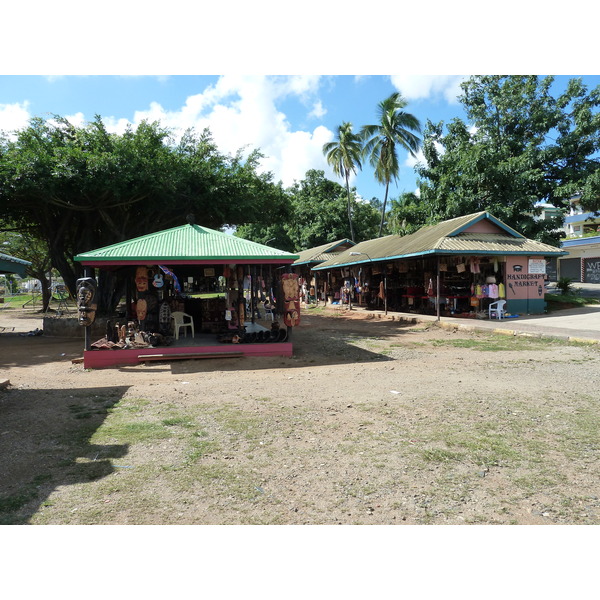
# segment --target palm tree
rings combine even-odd
[[[370,163],[375,169],[375,177],[377,181],[385,185],[385,195],[382,210],[379,238],[382,234],[390,181],[398,179],[399,169],[397,146],[401,146],[414,156],[420,147],[421,139],[413,132],[420,133],[421,129],[419,120],[413,115],[404,111],[404,109],[408,103],[399,92],[395,92],[378,104],[379,123],[375,125],[367,125],[362,128],[360,134],[364,142],[364,155],[368,157]]]
[[[325,154],[328,164],[332,166],[334,173],[339,176],[345,178],[348,204],[347,203],[351,240],[355,241],[351,209],[351,198],[349,184],[350,171],[356,173],[356,168],[361,168],[362,148],[362,143],[360,135],[352,132],[352,124],[348,122],[344,122],[338,127],[336,140],[323,145],[323,153]]]

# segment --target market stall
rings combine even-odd
[[[307,304],[315,303],[315,304],[340,301],[341,293],[339,288],[329,272],[325,272],[321,277],[311,269],[323,262],[331,259],[355,245],[351,240],[344,238],[315,247],[297,252],[298,258],[292,265],[293,272],[299,274],[300,295],[302,300]]]
[[[411,235],[403,236],[392,235],[359,243],[341,254],[314,267],[316,273],[330,272],[330,277],[352,282],[349,293],[356,299],[355,303],[385,310],[477,318],[489,317],[491,305],[501,300],[506,300],[503,316],[515,314],[539,314],[545,311],[544,288],[547,259],[567,254],[561,249],[526,238],[488,213],[484,211],[424,227]]]
[[[142,361],[210,357],[292,355],[291,329],[300,317],[292,319],[282,291],[282,275],[298,256],[194,224],[188,224],[79,254],[76,258],[87,270],[87,276],[78,281],[78,306],[81,324],[86,326],[85,368],[95,368],[123,364],[135,364]],[[95,318],[98,291],[93,269],[113,271],[113,280],[126,282],[124,300],[106,327],[106,336],[94,341],[86,334]],[[283,321],[273,318],[276,312]]]

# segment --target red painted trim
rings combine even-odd
[[[207,260],[177,260],[149,259],[146,261],[141,260],[131,261],[124,260],[120,261],[81,261],[82,266],[102,267],[107,266],[134,266],[148,264],[161,264],[169,266],[174,265],[209,265],[232,264],[238,265],[249,264],[292,264],[295,259],[258,259],[254,260],[248,259],[243,260],[235,259]]]
[[[291,341],[283,343],[235,344],[221,344],[217,346],[169,347],[131,349],[127,350],[94,350],[84,351],[84,368],[104,368],[139,364],[145,361],[138,359],[139,355],[160,354],[176,354],[189,353],[190,355],[224,353],[235,351],[240,352],[245,356],[260,357],[276,356],[293,357],[293,347]],[[168,356],[163,360],[168,361]]]

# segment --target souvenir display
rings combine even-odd
[[[78,320],[79,324],[83,326],[89,326],[94,323],[97,308],[96,295],[97,284],[95,279],[90,277],[86,277],[77,280],[77,298]]]

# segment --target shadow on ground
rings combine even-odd
[[[112,459],[123,457],[127,453],[128,445],[96,445],[90,443],[90,439],[104,421],[111,407],[120,401],[130,386],[116,386],[82,389],[45,390],[41,389],[8,389],[0,392],[0,524],[26,524],[54,490],[60,487],[102,478],[114,472]]]
[[[290,339],[293,344],[293,357],[252,357],[209,359],[190,359],[167,362],[154,362],[152,367],[145,365],[123,366],[118,369],[123,372],[139,372],[143,370],[169,369],[175,375],[219,371],[234,372],[283,368],[290,369],[311,366],[345,364],[369,362],[383,362],[394,360],[377,348],[377,340],[384,341],[406,333],[417,325],[405,321],[374,318],[365,319],[363,315],[344,316],[343,314],[334,318],[329,315],[315,315],[303,316],[301,325],[293,329]]]
[[[42,335],[36,336],[22,335],[18,333],[2,333],[0,337],[0,368],[32,366],[51,362],[68,361],[83,356],[83,346],[81,341],[70,338],[53,338]]]

